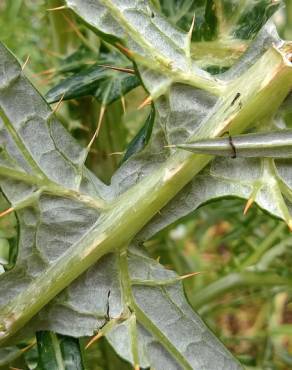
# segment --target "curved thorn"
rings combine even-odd
[[[21,68],[22,72],[24,70],[30,59],[30,55],[28,55],[24,63]]]
[[[254,198],[249,198],[247,202],[244,209],[243,214],[246,215],[248,211],[251,207],[254,202]]]
[[[53,110],[53,113],[57,113],[57,112],[59,109],[63,101],[65,94],[65,92],[64,92],[61,97],[57,104],[56,105]]]
[[[189,37],[191,38],[194,28],[195,24],[195,18],[196,20],[195,15],[194,13],[194,17],[193,15],[191,26],[188,33]]]
[[[85,347],[85,351],[86,350],[93,344],[97,341],[103,336],[103,332],[99,331],[101,332],[97,333],[97,335],[96,335],[89,341]]]
[[[102,106],[101,107],[99,117],[98,124],[95,132],[92,138],[87,147],[87,151],[88,153],[93,143],[98,136],[101,126],[105,111],[106,111],[106,106],[104,105]]]
[[[113,152],[108,154],[108,156],[120,155],[124,155],[125,153],[125,151],[121,152]]]
[[[145,107],[146,106],[151,104],[153,100],[151,96],[148,96],[140,105],[137,109],[139,110]]]
[[[13,212],[14,210],[14,208],[12,207],[0,213],[0,218],[5,216]]]
[[[135,75],[135,71],[133,69],[127,68],[119,67],[108,65],[102,64],[98,64],[99,67],[103,67],[104,68],[113,70],[126,73]]]
[[[133,52],[129,49],[125,47],[121,44],[119,43],[117,43],[115,44],[118,49],[130,58],[133,58]]]
[[[69,8],[65,5],[64,5],[62,6],[61,6],[53,8],[45,9],[48,11],[56,11],[65,9]]]
[[[203,272],[195,272],[187,274],[177,277],[177,280],[182,280],[198,275],[202,273]]]
[[[121,102],[123,110],[124,115],[126,112],[126,102],[124,96],[121,96]]]

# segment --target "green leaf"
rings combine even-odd
[[[81,353],[78,339],[57,335],[53,333],[49,332],[37,332],[36,334],[39,357],[38,370],[83,370],[84,368],[82,361]]]
[[[192,57],[197,61],[198,65],[202,66],[212,73],[218,73],[231,66],[246,50],[249,44],[249,40],[254,39],[259,31],[266,23],[269,19],[281,6],[282,1],[262,0],[250,0],[246,1],[230,0],[219,1],[215,0],[203,0],[199,1],[189,0],[161,0],[161,8],[163,13],[176,25],[186,32],[188,32],[191,26],[193,16],[195,15],[195,25],[192,34]]]
[[[132,140],[128,146],[122,162],[122,163],[129,159],[132,155],[141,151],[148,143],[150,139],[152,133],[154,121],[155,119],[155,110],[153,104],[151,107],[151,111],[145,123],[136,135]]]
[[[13,310],[23,306],[12,303],[20,298],[19,292],[36,294],[36,303],[41,298],[47,302],[51,298],[39,282],[42,278],[49,288],[64,290],[64,279],[60,276],[65,272],[71,275],[72,271],[89,252],[95,242],[90,241],[82,246],[83,241],[96,235],[100,241],[99,218],[107,217],[103,210],[101,194],[107,199],[110,190],[113,197],[115,186],[107,189],[84,168],[82,153],[74,142],[50,113],[46,104],[27,81],[13,57],[2,46],[1,51],[2,66],[10,66],[5,71],[5,95],[0,94],[1,116],[1,137],[4,142],[1,161],[1,187],[17,212],[21,232],[19,254],[14,269],[0,277],[0,302],[2,316],[11,301]],[[117,252],[113,258],[106,259],[100,264],[110,263],[103,268],[92,259],[89,263],[94,265],[65,291],[41,311],[28,325],[23,331],[27,336],[30,331],[51,330],[74,336],[93,335],[105,322],[109,291],[110,322],[103,329],[119,355],[136,364],[157,364],[158,370],[161,363],[184,368],[197,367],[204,363],[224,362],[226,370],[239,368],[230,355],[208,330],[184,301],[180,284],[165,297],[164,287],[147,289],[155,283],[151,277],[152,269],[163,285],[177,283],[175,275],[143,255],[133,256]],[[169,308],[169,319],[163,323],[156,318],[157,302]],[[200,356],[201,346],[194,343],[194,351],[187,352],[188,345],[192,345],[193,335],[187,335],[189,328],[196,332],[195,340],[204,343],[206,355]],[[139,296],[145,277],[147,293],[152,289],[154,294],[146,306]],[[20,116],[16,115],[8,98],[10,94],[18,97],[18,103],[22,108]],[[173,338],[168,324],[176,323],[174,329],[180,335]],[[76,255],[76,260],[72,261],[73,251],[79,244],[81,249]],[[176,312],[179,308],[186,321],[178,320]],[[116,336],[123,321],[121,329],[126,328],[118,341]],[[59,265],[61,270],[54,277],[50,274]],[[132,286],[138,278],[139,287],[132,293]],[[123,230],[116,238],[122,243]],[[124,345],[128,340],[132,345],[126,350]],[[33,139],[25,132],[36,132]],[[64,296],[70,301],[63,304]],[[107,327],[115,329],[113,335]],[[36,136],[43,139],[35,142]],[[33,117],[31,111],[33,106],[35,110]],[[32,303],[26,307],[31,311]],[[34,309],[39,310],[41,306],[36,305]],[[150,302],[153,308],[148,311]],[[69,266],[63,265],[66,260]]]
[[[4,343],[25,325],[21,334],[42,329],[51,330],[72,336],[91,336],[101,331],[119,354],[136,366],[152,366],[158,369],[239,369],[240,365],[218,341],[187,303],[177,276],[143,253],[143,247],[127,247],[131,238],[143,242],[161,228],[191,211],[196,207],[219,196],[244,194],[247,198],[252,186],[235,181],[246,173],[246,180],[253,184],[253,163],[248,163],[216,169],[218,162],[211,163],[211,157],[193,155],[184,151],[173,151],[165,145],[219,135],[228,127],[232,133],[240,133],[255,122],[273,115],[291,88],[292,77],[287,55],[290,46],[280,41],[271,25],[264,29],[243,59],[225,74],[214,77],[197,67],[189,53],[189,36],[168,24],[165,18],[154,12],[147,1],[76,1],[67,1],[92,27],[96,26],[103,33],[119,38],[134,52],[132,56],[140,71],[144,83],[155,99],[156,115],[152,136],[147,146],[124,163],[114,176],[110,187],[106,187],[84,167],[84,152],[68,135],[52,115],[46,104],[23,76],[19,66],[5,48],[0,49],[0,72],[1,144],[3,148],[0,165],[1,188],[17,212],[20,230],[20,251],[15,268],[0,277],[0,334]],[[271,200],[264,195],[257,200],[263,208],[279,216],[278,208],[271,209]],[[232,104],[234,96],[241,91],[243,107]],[[280,199],[282,187],[274,186]],[[273,165],[269,162],[267,168],[273,174]],[[222,180],[233,188],[220,186]],[[288,170],[281,177],[289,179]],[[16,99],[20,108],[15,108]],[[263,184],[266,179],[260,174]],[[224,170],[226,179],[221,177]],[[264,104],[272,96],[272,100]]]
[[[49,103],[53,103],[58,101],[63,98],[65,100],[79,98],[85,96],[91,95],[95,97],[97,101],[104,105],[108,105],[119,99],[133,89],[140,85],[138,77],[134,75],[121,72],[102,66],[103,65],[111,66],[119,68],[129,68],[128,62],[118,53],[103,53],[95,64],[88,68],[83,68],[72,76],[66,78],[54,87],[46,94],[46,98]]]

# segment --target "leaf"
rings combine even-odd
[[[101,195],[107,198],[109,190],[83,167],[83,153],[51,114],[46,104],[23,76],[19,66],[5,48],[1,47],[1,64],[5,71],[1,78],[3,89],[0,93],[2,154],[1,161],[1,187],[17,212],[21,232],[19,254],[14,269],[0,277],[0,305],[3,313],[12,304],[12,310],[22,307],[12,302],[20,297],[18,292],[32,292],[38,298],[48,300],[48,291],[41,287],[39,279],[44,278],[49,290],[54,280],[54,291],[60,282],[64,283],[62,272],[72,272],[80,260],[80,252],[84,256],[92,247],[92,242],[81,247],[82,241],[96,234],[100,240],[99,219],[104,217]],[[239,368],[230,355],[214,337],[183,300],[183,294],[179,285],[165,296],[164,288],[147,287],[149,278],[151,286],[156,283],[151,276],[167,283],[176,284],[175,275],[143,255],[128,255],[131,263],[128,268],[127,253],[106,258],[92,267],[39,313],[22,332],[28,335],[30,331],[49,330],[73,336],[93,335],[105,322],[107,310],[107,298],[110,290],[109,306],[114,331],[105,334],[121,356],[137,364],[156,364],[158,369],[166,363],[175,368],[190,368],[210,362],[209,370],[217,361],[224,364],[226,370]],[[140,278],[145,279],[147,292],[152,294],[152,309],[148,312],[150,302],[141,301]],[[156,315],[158,302],[169,309],[169,319],[164,323],[157,321]],[[124,283],[130,279],[140,286],[133,292],[134,301],[128,302],[130,286]],[[18,104],[23,108],[18,116],[9,99],[10,95],[17,96]],[[205,344],[204,356],[200,356],[201,348],[187,333],[190,328],[196,333],[195,340]],[[69,262],[68,258],[74,255],[73,251],[79,244],[81,248],[76,261]],[[59,265],[62,274],[53,278],[50,271]],[[172,338],[169,323],[179,335]],[[177,310],[181,311],[181,317],[185,317],[186,323],[177,316]],[[27,309],[31,310],[33,303],[31,295]],[[131,342],[130,351],[121,344]],[[35,132],[33,140],[26,130]],[[121,340],[117,341],[117,332],[121,330]],[[193,351],[188,352],[188,345],[195,346]],[[36,135],[42,141],[35,141]],[[63,264],[66,259],[68,267]],[[183,343],[180,338],[186,338]],[[37,189],[42,191],[36,194]]]
[[[186,32],[189,30],[192,20],[193,15],[195,15],[196,21],[192,39],[197,41],[204,40],[225,39],[229,37],[240,39],[250,40],[254,38],[263,26],[273,14],[282,5],[282,1],[262,0],[250,0],[243,2],[232,0],[225,0],[221,1],[211,0],[193,1],[195,0],[161,0],[161,8],[163,13]]]
[[[198,64],[213,73],[223,72],[225,68],[229,68],[246,50],[249,44],[249,40],[254,39],[260,30],[274,13],[281,7],[282,1],[262,0],[250,0],[242,2],[233,0],[226,0],[222,1],[210,0],[197,1],[191,0],[161,0],[161,8],[163,13],[172,20],[172,22],[186,32],[190,29],[193,17],[195,14],[195,25],[192,35],[192,57],[196,60]]]
[[[151,111],[145,123],[136,135],[132,140],[128,146],[127,150],[124,156],[122,163],[129,159],[132,155],[141,151],[148,143],[150,139],[152,133],[154,121],[155,119],[155,110],[153,104],[151,107]]]
[[[132,237],[143,242],[159,229],[204,202],[226,193],[222,187],[216,187],[221,180],[221,171],[209,173],[216,163],[206,166],[212,158],[173,151],[164,145],[182,142],[190,138],[215,137],[228,127],[240,131],[257,121],[275,113],[291,87],[291,72],[286,58],[285,43],[279,43],[272,25],[265,28],[243,59],[226,74],[214,77],[197,67],[189,54],[189,36],[168,24],[164,17],[154,13],[154,20],[148,2],[102,0],[93,3],[89,1],[67,1],[89,24],[116,41],[121,38],[132,51],[145,85],[155,96],[156,118],[151,139],[146,147],[123,164],[115,175],[110,187],[105,187],[84,166],[84,154],[68,136],[54,118],[50,136],[45,131],[52,126],[50,112],[45,103],[23,77],[13,58],[5,49],[1,49],[0,70],[1,141],[3,148],[3,161],[1,187],[17,211],[21,231],[20,252],[15,269],[0,277],[0,333],[4,341],[17,332],[22,335],[42,329],[74,336],[104,335],[120,355],[136,366],[153,366],[157,369],[239,369],[240,365],[210,332],[186,302],[177,276],[149,258],[140,247],[126,248]],[[42,117],[42,125],[31,128],[29,133],[34,132],[33,143],[30,135],[23,135],[23,116],[29,123],[32,112]],[[233,182],[233,188],[228,190],[228,195],[243,193],[248,197],[248,186],[238,190],[238,183]],[[242,94],[244,109],[231,104],[239,90]],[[156,222],[149,221],[164,207],[165,218]],[[261,200],[264,209],[271,210],[270,198]],[[198,181],[190,191],[186,184],[193,178]],[[57,156],[44,161],[48,150]],[[171,201],[176,195],[183,200],[179,205]],[[53,150],[44,144],[52,145],[52,136],[56,144]],[[234,169],[244,174],[244,167],[238,166]],[[14,110],[16,97],[21,110]],[[262,105],[273,93],[273,101]],[[41,190],[40,197],[36,196],[35,189]],[[253,175],[248,163],[247,174]],[[24,195],[34,202],[23,201]],[[27,323],[22,333],[18,330]],[[210,181],[210,174],[216,182]],[[10,175],[14,182],[7,180]],[[230,168],[230,176],[235,177]]]
[[[49,332],[37,332],[36,337],[37,337],[37,341],[39,357],[38,370],[83,370],[84,368],[82,361],[80,349],[78,339],[63,336],[59,336],[53,333]]]
[[[39,320],[30,322],[25,330],[31,331],[34,327],[43,328],[49,326],[52,330],[65,333],[69,332],[77,337],[81,335],[93,335],[101,326],[107,338],[118,354],[132,363],[136,363],[134,353],[138,350],[139,365],[143,368],[151,366],[158,369],[171,368],[181,368],[190,369],[195,368],[216,369],[214,359],[220,363],[224,369],[239,369],[237,364],[231,362],[221,345],[208,330],[197,316],[184,301],[181,283],[177,279],[176,274],[163,268],[160,264],[148,257],[140,248],[132,247],[129,253],[127,261],[122,261],[124,257],[111,255],[105,257],[96,265],[91,268],[58,297],[54,304],[50,305],[38,315]],[[107,308],[106,299],[110,290],[109,312],[113,328],[107,332],[104,326]],[[133,314],[128,309],[127,304],[133,305],[127,300],[132,293],[135,301]],[[80,299],[82,295],[86,294],[85,285],[90,292],[91,300]],[[209,348],[208,356],[199,356],[204,347],[204,352]],[[135,320],[139,324],[135,335]],[[170,358],[165,348],[173,354]],[[73,328],[70,324],[73,320],[75,324]],[[128,278],[132,286],[128,286]],[[97,296],[102,299],[96,301]]]
[[[119,53],[115,52],[116,53],[103,53],[95,64],[90,67],[85,69],[83,68],[72,76],[66,78],[54,87],[46,94],[46,98],[49,103],[53,103],[58,101],[63,98],[63,100],[79,98],[85,96],[91,95],[95,97],[97,101],[104,105],[108,105],[119,99],[128,92],[140,85],[139,80],[137,76],[113,70],[107,67],[103,67],[102,65],[113,66],[118,68],[125,67],[129,68],[128,63],[125,66],[125,59]]]

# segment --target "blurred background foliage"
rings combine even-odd
[[[248,369],[292,369],[292,236],[282,222],[267,215],[254,206],[247,215],[243,216],[244,202],[238,199],[222,199],[202,207],[194,213],[174,224],[146,243],[149,253],[167,267],[182,275],[196,271],[201,273],[184,281],[185,293],[190,303],[199,313],[208,325]],[[150,112],[150,106],[138,109],[148,95],[132,73],[133,65],[110,46],[104,43],[67,11],[47,11],[63,4],[61,0],[0,0],[0,38],[16,55],[25,66],[26,74],[40,91],[46,95],[54,110],[58,105],[57,114],[62,123],[83,146],[87,146],[99,126],[98,134],[92,146],[87,166],[108,184],[112,175],[118,167],[129,144],[143,125]],[[130,369],[129,365],[120,360],[106,341],[102,339],[85,351],[83,338],[81,344],[85,367],[94,370]],[[17,220],[14,213],[0,219],[0,264],[1,272],[11,267],[17,253]],[[172,21],[184,29],[189,28],[192,0],[163,1],[153,0],[153,4],[159,7]],[[35,341],[31,343],[22,343],[10,355],[9,366],[4,364],[2,368],[37,369],[38,356]],[[292,1],[288,0],[285,7],[273,16],[281,36],[288,39],[292,39]],[[292,121],[291,98],[286,103],[278,118],[291,127]],[[142,134],[142,144],[146,142],[150,128],[149,121]],[[2,195],[0,201],[0,212],[10,207]],[[100,65],[113,65],[129,70],[120,72]],[[221,48],[215,44],[212,52],[220,58]],[[194,39],[193,50],[199,55],[201,49]],[[237,55],[226,55],[235,60],[242,54],[239,50]],[[67,102],[56,103],[62,98]]]

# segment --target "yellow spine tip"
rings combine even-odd
[[[50,8],[46,10],[48,11],[56,11],[60,10],[67,9],[67,6],[63,5],[63,6],[56,7],[54,8]]]
[[[198,275],[202,273],[203,272],[194,272],[180,276],[176,279],[181,280],[182,280]]]
[[[254,200],[255,199],[252,198],[248,199],[248,200],[244,209],[243,214],[246,215],[248,211],[251,207],[254,202]]]
[[[289,230],[292,232],[292,219],[289,219],[291,220],[287,220],[289,221],[287,222]]]
[[[0,213],[0,218],[5,216],[13,212],[14,211],[14,207],[13,209],[12,207]]]
[[[144,108],[146,106],[151,104],[152,102],[152,97],[150,96],[148,97],[142,102],[138,108],[138,110],[140,110]]]
[[[86,350],[94,343],[100,339],[103,335],[103,334],[104,333],[100,332],[92,338],[87,344],[85,347],[85,351]]]

